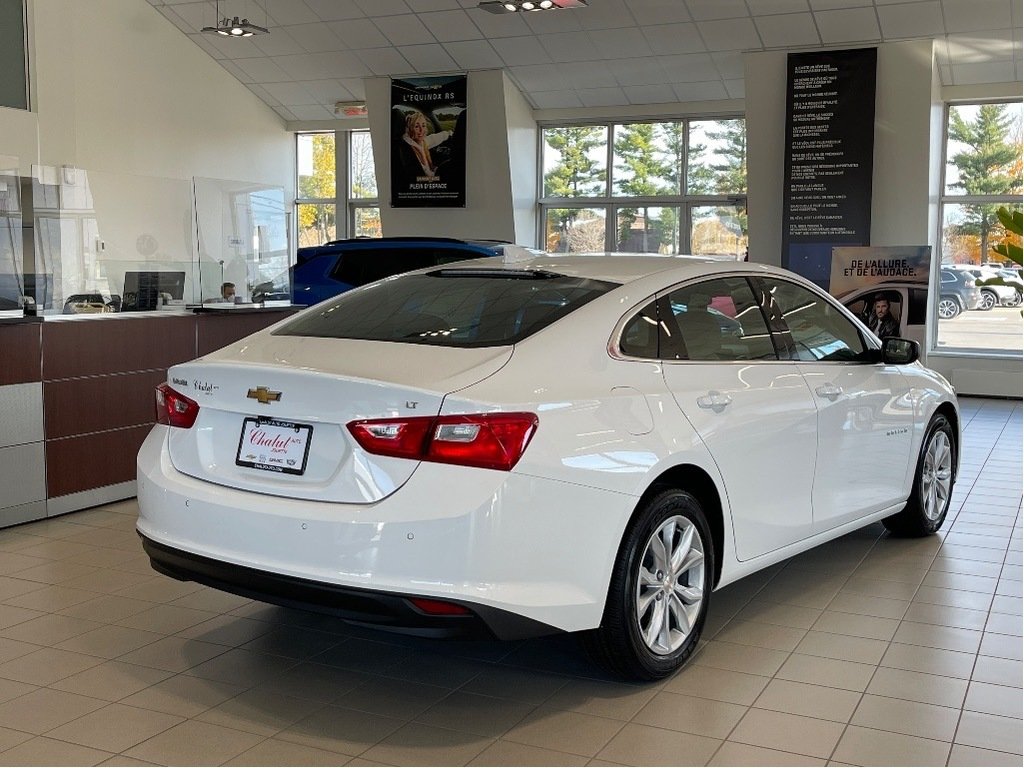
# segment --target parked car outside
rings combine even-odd
[[[943,266],[940,271],[940,294],[938,308],[938,315],[940,319],[952,319],[964,311],[981,309],[983,302],[983,297],[980,290],[975,283],[974,277],[965,271],[952,269]]]
[[[312,305],[348,290],[403,272],[486,256],[500,255],[505,244],[499,241],[465,240],[450,238],[416,237],[386,237],[382,238],[360,238],[332,241],[323,245],[297,249],[297,262],[291,269],[292,301],[297,304]]]
[[[877,520],[898,535],[933,534],[945,519],[958,468],[960,421],[955,395],[945,379],[920,365],[916,343],[895,337],[881,343],[842,305],[807,280],[779,268],[688,256],[546,256],[481,260],[394,276],[345,293],[198,360],[174,366],[156,392],[158,421],[138,454],[139,533],[153,565],[159,572],[271,602],[315,607],[353,621],[437,636],[481,633],[508,639],[555,632],[580,632],[594,658],[625,678],[656,679],[671,674],[696,650],[713,590]]]
[[[952,269],[968,273],[973,277],[982,294],[982,303],[979,309],[988,311],[997,306],[1017,306],[1020,302],[1020,294],[1015,286],[1007,284],[997,270],[991,268],[974,265],[955,264],[948,267]],[[988,284],[992,279],[1000,282],[993,284]]]

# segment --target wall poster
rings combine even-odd
[[[467,75],[396,79],[391,80],[391,205],[396,208],[419,207],[466,207],[466,115]]]
[[[830,284],[830,292],[863,321],[878,337],[897,336],[914,339],[924,346],[924,329],[927,317],[929,277],[931,269],[932,251],[931,246],[876,246],[872,247],[837,247],[832,250]]]
[[[782,265],[828,289],[833,246],[865,246],[870,244],[870,226],[875,102],[876,48],[837,51],[819,51],[789,54],[787,66],[787,114],[785,160]]]

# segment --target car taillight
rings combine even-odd
[[[362,448],[372,454],[508,471],[512,469],[521,457],[537,428],[538,417],[530,413],[492,413],[486,414],[370,420],[350,422],[347,427]]]
[[[201,407],[196,402],[185,396],[164,383],[157,386],[155,393],[157,422],[165,425],[187,429],[193,427]]]
[[[445,601],[425,598],[408,598],[408,602],[425,614],[439,616],[453,616],[470,615],[471,611],[463,606]]]

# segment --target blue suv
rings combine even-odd
[[[333,241],[323,245],[301,248],[297,252],[297,263],[291,268],[292,288],[292,302],[296,304],[311,305],[351,289],[397,274],[418,269],[486,256],[502,255],[504,242],[480,240],[470,241],[448,238],[426,237],[386,237],[382,238],[358,238]]]

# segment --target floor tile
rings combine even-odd
[[[438,728],[463,732],[490,738],[498,738],[521,721],[536,708],[532,705],[505,699],[499,699],[458,691],[454,691],[413,718],[419,723]]]
[[[692,663],[701,666],[706,666],[757,675],[770,676],[776,673],[788,656],[786,652],[722,642],[711,641],[693,657]]]
[[[327,705],[278,734],[276,738],[318,748],[356,756],[360,755],[402,726],[405,719],[393,718]]]
[[[119,753],[182,722],[180,717],[118,704],[112,704],[47,732],[48,737],[109,752]]]
[[[538,747],[595,757],[624,725],[621,721],[543,707],[532,712],[503,736],[505,740],[527,744]]]
[[[912,645],[916,645],[968,653],[977,653],[981,641],[982,633],[977,630],[939,626],[908,621],[903,621],[894,637],[893,642]]]
[[[725,739],[747,711],[743,706],[667,692],[658,693],[633,719],[633,723],[695,734],[718,739]]]
[[[936,705],[866,694],[859,704],[850,722],[855,725],[941,741],[949,742],[953,740],[961,710]]]
[[[729,736],[730,741],[828,759],[846,727],[839,723],[797,715],[751,708]]]
[[[267,739],[225,763],[229,766],[337,766],[346,765],[351,758],[349,756],[299,744],[275,739]]]
[[[39,688],[22,696],[0,704],[0,727],[39,735],[105,706],[108,702],[95,698],[43,688]]]
[[[505,741],[499,739],[470,761],[467,765],[488,766],[580,766],[589,764],[587,757],[535,747],[528,745]]]
[[[892,643],[881,661],[881,667],[891,667],[970,680],[975,658],[973,654],[896,643]]]
[[[1020,719],[1024,716],[1024,698],[1019,688],[972,681],[969,687],[963,709],[988,714]]]
[[[769,684],[753,705],[758,708],[834,721],[844,723],[849,721],[861,698],[861,692],[844,690],[779,679],[775,679]]]
[[[970,677],[972,681],[978,681],[1000,685],[1012,686],[1020,688],[1022,684],[1022,661],[982,656],[978,656]]]
[[[116,702],[125,697],[143,690],[171,676],[169,672],[116,661],[108,661],[51,684],[51,688]]]
[[[190,669],[226,652],[228,648],[224,646],[171,636],[129,652],[122,655],[119,660],[129,663],[153,667],[172,672],[181,672]]]
[[[1021,718],[1012,718],[972,711],[963,711],[956,734],[955,743],[1004,752],[1021,753],[1024,740]]]
[[[996,657],[1020,661],[1022,657],[1022,643],[1020,638],[1006,635],[985,633],[983,637],[978,651],[980,655]]]
[[[264,737],[211,724],[188,720],[165,731],[125,751],[125,755],[164,765],[217,765],[233,758],[262,741]]]
[[[44,737],[34,737],[0,754],[0,763],[7,765],[34,766],[73,766],[96,765],[113,756],[109,753]]]
[[[849,726],[840,740],[832,756],[834,760],[860,766],[929,766],[944,765],[950,750],[949,743],[856,726]]]
[[[826,609],[811,628],[816,631],[872,639],[888,641],[892,639],[899,625],[899,620],[843,613]]]
[[[877,665],[888,647],[887,641],[841,635],[811,630],[804,637],[795,650],[799,654]]]
[[[761,692],[770,681],[770,677],[701,666],[691,663],[678,672],[665,683],[664,691],[678,693],[737,704],[749,705],[753,703]]]
[[[753,621],[732,621],[714,638],[718,641],[729,642],[742,645],[748,645],[788,652],[794,650],[806,633],[806,630],[779,625]]]
[[[575,679],[569,681],[544,702],[544,706],[567,710],[620,720],[628,720],[632,718],[654,698],[660,688],[660,684],[638,684],[581,679]]]
[[[721,746],[712,759],[707,764],[713,766],[822,766],[826,765],[825,759],[790,753],[734,742],[726,741]]]
[[[600,753],[600,757],[609,761],[624,764],[652,766],[671,766],[680,764],[680,755],[686,755],[686,762],[695,765],[701,765],[708,761],[721,744],[720,740],[697,735],[630,723],[617,733]]]
[[[192,717],[237,695],[247,689],[241,685],[225,683],[181,675],[177,675],[154,684],[147,688],[122,699],[120,703],[184,717]]]
[[[443,766],[464,765],[482,752],[494,740],[487,737],[433,727],[419,723],[411,723],[404,726],[365,752],[361,757],[391,765]]]
[[[261,690],[251,690],[242,693],[195,716],[196,720],[265,736],[272,736],[319,709],[320,705],[309,700],[284,696]]]
[[[260,683],[259,688],[281,694],[327,703],[333,702],[370,680],[380,681],[385,679],[378,678],[341,668],[306,662],[298,662]],[[408,689],[413,696],[416,688],[411,685]],[[398,687],[396,683],[389,683],[390,686]]]
[[[539,706],[567,682],[569,678],[542,671],[502,666],[496,666],[483,671],[463,686],[462,690],[473,693],[507,698]]]
[[[976,766],[990,768],[996,766],[1021,766],[1021,755],[954,744],[951,751],[948,766]]]
[[[775,677],[780,679],[810,684],[856,691],[864,691],[876,669],[874,665],[818,657],[799,654],[793,654],[786,661]]]
[[[866,692],[870,694],[942,706],[958,708],[962,706],[969,684],[967,680],[900,669],[882,667],[877,670]]]
[[[0,677],[36,685],[48,685],[101,663],[103,659],[93,656],[50,648],[43,648],[0,664]]]

